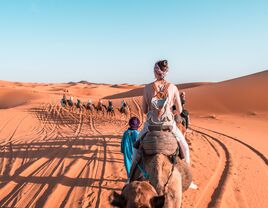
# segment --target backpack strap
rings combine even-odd
[[[164,86],[162,90],[160,91],[157,87],[155,82],[152,87],[153,87],[153,91],[154,91],[156,95],[155,95],[158,99],[162,99],[167,98],[168,94],[168,89],[170,85],[171,84],[165,81],[163,84]]]

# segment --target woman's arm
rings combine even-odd
[[[148,101],[147,89],[145,85],[143,96],[142,105],[142,107],[143,113],[146,114],[148,113],[148,106],[147,99]]]
[[[177,110],[179,113],[179,115],[182,111],[182,108],[180,96],[179,91],[175,85],[173,86],[174,92],[174,101],[173,99],[174,105],[175,105]]]

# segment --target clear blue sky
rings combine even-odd
[[[0,80],[43,82],[62,82],[86,80],[94,82],[117,83],[146,83],[154,79],[152,71],[155,60],[164,58],[169,60],[170,68],[168,79],[176,83],[198,81],[219,81],[268,69],[268,1],[229,0],[195,0],[161,0],[55,0],[0,0]]]

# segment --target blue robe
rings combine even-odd
[[[131,130],[129,129],[124,132],[121,143],[121,153],[123,153],[124,157],[124,162],[128,178],[130,177],[130,171],[133,159],[133,155],[135,150],[133,146],[133,145],[136,141],[138,138],[139,132],[136,130]]]

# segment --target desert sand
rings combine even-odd
[[[115,85],[99,84],[86,82],[57,84],[49,83],[27,83],[0,81],[0,207],[98,207],[110,207],[108,200],[109,195],[115,190],[120,192],[126,181],[126,174],[120,149],[120,143],[123,132],[127,127],[128,118],[117,111],[115,117],[95,113],[91,114],[77,110],[71,111],[60,106],[60,99],[64,93],[69,97],[79,98],[84,102],[91,98],[94,102],[103,97],[105,105],[109,99],[113,100],[114,106],[119,107],[121,100],[126,100],[130,106],[131,114],[139,117],[143,123],[146,116],[142,115],[141,107],[142,85],[119,84]],[[256,74],[216,83],[189,83],[177,86],[186,92],[186,108],[190,111],[191,129],[186,136],[191,152],[191,165],[194,181],[199,186],[197,190],[187,190],[183,195],[183,207],[250,207],[263,208],[268,207],[268,92],[268,70]]]

